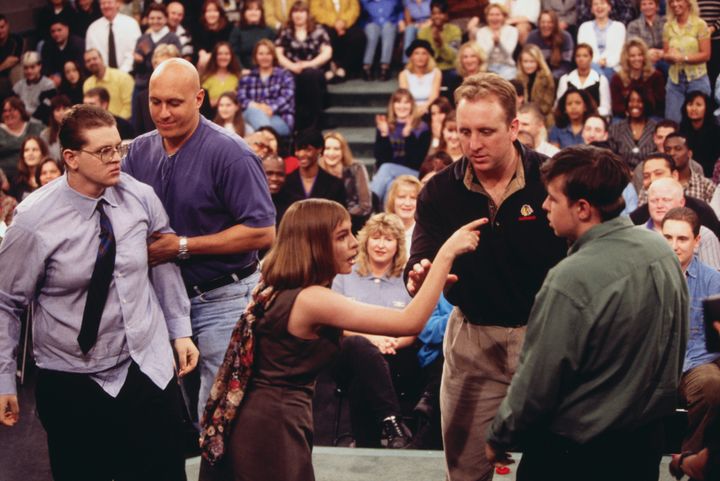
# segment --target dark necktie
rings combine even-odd
[[[97,203],[97,210],[100,217],[100,242],[97,254],[96,261],[88,289],[88,293],[80,332],[77,339],[84,354],[87,354],[96,342],[100,322],[107,299],[109,288],[113,275],[115,263],[116,246],[112,226],[104,211],[102,201]]]
[[[108,63],[109,67],[114,68],[118,67],[116,55],[116,49],[114,35],[112,26],[113,26],[112,22],[109,23],[108,46]]]

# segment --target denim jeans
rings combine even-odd
[[[258,271],[239,281],[213,290],[191,298],[191,318],[193,334],[200,353],[199,367],[200,373],[200,384],[198,408],[198,419],[201,419],[215,376],[223,360],[228,347],[232,331],[248,303],[253,289],[259,280],[261,274]]]
[[[264,112],[259,109],[249,106],[242,115],[246,124],[250,126],[255,131],[259,130],[262,127],[270,126],[281,136],[286,136],[290,135],[290,130],[287,124],[280,116],[276,115],[269,117]]]
[[[386,199],[385,199],[388,189],[395,178],[401,175],[411,175],[417,177],[419,173],[418,171],[402,165],[394,163],[383,163],[378,170],[373,176],[371,184],[371,190],[379,197],[384,207]]]
[[[488,71],[499,75],[503,78],[507,80],[511,80],[515,78],[517,73],[517,67],[505,64],[490,64],[486,66]]]
[[[395,40],[397,32],[397,26],[393,23],[387,22],[381,26],[375,23],[368,23],[364,28],[367,40],[363,61],[363,65],[372,65],[378,41],[382,39],[381,50],[380,63],[389,65],[391,63]]]
[[[681,112],[687,93],[694,91],[699,91],[709,96],[711,95],[711,86],[707,75],[694,80],[688,81],[684,72],[680,72],[677,85],[669,77],[666,86],[665,118],[675,121],[679,123],[682,117]]]
[[[404,35],[403,42],[403,63],[408,63],[408,58],[405,52],[410,45],[416,38],[419,30],[415,24],[410,24],[405,27],[403,37]]]
[[[602,67],[598,64],[596,63],[592,63],[591,68],[596,71],[599,75],[604,75],[608,81],[609,82],[614,74],[615,74],[615,72],[614,68],[608,67]]]

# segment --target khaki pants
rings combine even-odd
[[[448,481],[464,481],[491,480],[493,467],[486,460],[484,450],[486,434],[500,404],[505,396],[513,375],[516,370],[525,334],[525,327],[514,328],[475,325],[468,322],[457,306],[450,315],[444,342],[445,361],[440,395],[442,422],[442,429]]]

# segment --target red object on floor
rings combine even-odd
[[[497,466],[495,470],[497,474],[502,475],[506,475],[510,473],[510,468],[506,466]]]

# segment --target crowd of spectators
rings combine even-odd
[[[385,290],[380,297],[365,289],[398,282],[399,263],[409,251],[420,181],[463,157],[452,92],[467,76],[491,71],[512,82],[518,93],[519,141],[549,156],[568,146],[590,143],[612,149],[636,172],[624,195],[633,221],[653,227],[667,209],[657,209],[658,201],[671,198],[699,212],[705,251],[718,244],[720,204],[720,144],[717,139],[720,128],[720,1],[716,0],[556,0],[490,0],[465,10],[461,2],[438,0],[246,0],[229,12],[223,0],[205,0],[200,7],[187,1],[50,0],[37,13],[35,30],[23,38],[14,32],[8,18],[0,14],[0,97],[3,109],[0,127],[0,223],[10,224],[15,204],[63,172],[57,133],[64,114],[75,103],[97,104],[115,116],[122,138],[128,141],[155,128],[148,111],[148,82],[155,67],[166,58],[182,57],[196,65],[206,94],[201,113],[221,126],[242,137],[262,159],[279,219],[292,202],[309,197],[327,197],[345,205],[352,216],[354,232],[360,231],[364,261],[348,279],[338,279],[335,288],[357,298],[398,307],[402,304]],[[399,88],[389,97],[386,113],[375,116],[374,176],[355,160],[348,141],[337,131],[321,135],[328,84],[358,77],[368,82],[390,80],[395,74]],[[411,345],[414,358],[429,347],[422,340],[436,337],[421,334],[417,339],[401,340],[368,336],[348,342],[362,353],[345,352],[350,365],[374,345],[386,358]],[[378,424],[401,414],[393,395],[380,391],[379,398],[390,399],[390,408],[379,408]],[[371,375],[362,391],[388,389],[386,380]],[[655,175],[674,178],[677,185],[652,186]],[[700,258],[720,268],[719,252]],[[435,395],[427,390],[423,396],[424,407]],[[373,213],[387,210],[360,230]],[[410,438],[402,424],[396,434]]]

